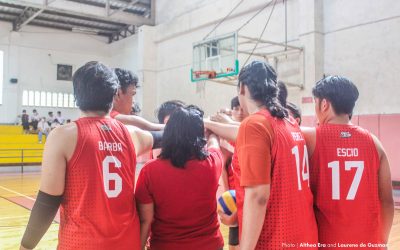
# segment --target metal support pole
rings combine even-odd
[[[287,49],[287,40],[288,42],[287,37],[287,0],[284,0],[285,8],[285,52]]]
[[[21,173],[25,172],[24,171],[24,168],[23,170],[24,166],[24,149],[21,149]]]

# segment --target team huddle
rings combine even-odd
[[[176,101],[167,102],[158,111],[160,125],[131,114],[133,97],[138,86],[138,78],[128,70],[110,68],[98,62],[89,62],[77,70],[73,77],[74,97],[82,115],[78,120],[54,129],[47,139],[43,155],[40,189],[21,243],[21,249],[34,249],[49,227],[60,207],[60,224],[58,238],[58,249],[83,249],[220,250],[225,246],[220,230],[220,221],[229,227],[229,248],[245,250],[260,249],[314,249],[359,248],[386,249],[394,212],[389,162],[380,141],[366,130],[351,123],[352,113],[359,95],[357,88],[349,79],[341,76],[328,76],[316,83],[312,91],[315,101],[315,114],[319,123],[315,128],[299,127],[301,117],[294,105],[286,102],[287,95],[278,82],[275,70],[266,62],[254,61],[243,67],[238,75],[238,96],[232,100],[232,111],[228,115],[221,113],[208,119],[199,107]],[[237,212],[229,215],[217,210],[216,193],[220,185],[225,190],[236,190]],[[137,156],[150,153],[153,158],[144,165],[135,184]]]

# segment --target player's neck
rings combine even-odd
[[[109,116],[109,112],[99,111],[81,111],[81,117],[104,117]]]
[[[258,102],[256,102],[252,100],[248,100],[247,104],[248,112],[249,114],[253,114],[259,112],[261,110],[267,109],[266,108],[266,107]]]
[[[323,123],[324,124],[339,124],[348,125],[352,124],[348,115],[336,115],[328,117],[327,117]]]

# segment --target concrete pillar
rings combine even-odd
[[[157,105],[157,74],[156,76],[157,48],[155,42],[155,27],[151,26],[141,26],[138,31],[138,70],[137,70],[141,87],[142,95],[141,94],[142,100],[138,100],[142,105],[142,116],[150,120],[154,120],[154,109]]]
[[[301,105],[303,113],[303,115],[314,115],[314,104],[307,101],[312,95],[311,91],[316,82],[322,78],[324,73],[324,43],[323,0],[299,0],[300,20],[300,40],[305,50],[305,59],[304,63],[305,71],[305,84],[304,88],[300,93],[300,97],[303,102]]]

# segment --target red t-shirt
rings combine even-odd
[[[209,149],[210,154],[204,161],[194,160],[188,161],[183,169],[174,167],[169,160],[156,159],[146,163],[139,175],[136,190],[136,198],[139,203],[145,204],[154,203],[154,220],[151,226],[151,236],[150,245],[152,250],[216,250],[222,248],[224,244],[222,236],[219,230],[219,225],[217,213],[216,194],[218,186],[218,181],[221,174],[223,161],[221,151],[216,149]]]
[[[136,210],[134,193],[136,158],[134,146],[128,131],[122,123],[110,118],[80,118],[76,123],[78,130],[78,138],[76,147],[72,157],[66,166],[65,189],[61,206],[59,240],[58,249],[79,249],[86,250],[113,249],[140,250],[140,233],[139,220]]]
[[[236,142],[236,147],[233,160],[235,179],[236,198],[237,202],[239,227],[241,233],[245,192],[243,188],[253,186],[270,184],[270,193],[264,223],[255,249],[283,249],[287,248],[300,249],[317,249],[317,228],[313,208],[313,198],[308,183],[308,165],[305,142],[304,138],[296,122],[292,119],[279,119],[272,117],[268,111],[263,110],[246,118],[241,124]]]
[[[315,213],[317,220],[319,232],[319,242],[326,244],[354,244],[383,243],[381,213],[378,185],[378,173],[380,164],[379,157],[375,144],[369,132],[355,125],[340,125],[328,124],[319,126],[316,130],[316,146],[310,162],[310,180],[311,188],[314,194]],[[323,249],[337,249],[334,247],[326,247]]]

